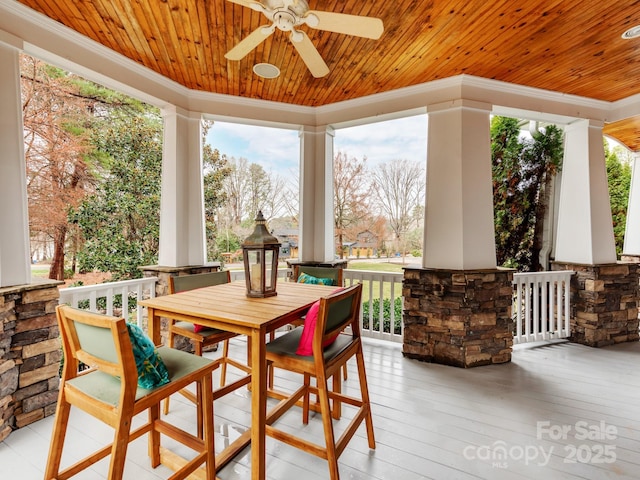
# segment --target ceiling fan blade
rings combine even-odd
[[[293,32],[291,38],[291,42],[297,51],[311,73],[316,78],[324,77],[329,73],[329,69],[317,50],[305,32],[301,31],[297,31],[295,36],[301,36],[302,41],[293,41]]]
[[[383,34],[384,28],[382,20],[378,18],[322,11],[310,11],[306,15],[316,15],[318,21],[317,25],[313,25],[313,22],[305,22],[311,27],[321,30],[373,39],[378,39]]]
[[[267,25],[259,27],[237,44],[224,55],[229,60],[240,60],[272,34],[274,30]]]

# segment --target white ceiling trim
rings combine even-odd
[[[90,80],[162,108],[172,105],[194,112],[200,112],[213,119],[294,128],[298,125],[332,125],[338,128],[369,123],[425,113],[428,105],[461,98],[493,104],[496,113],[507,112],[531,119],[568,123],[580,117],[608,122],[640,114],[640,95],[612,103],[466,75],[458,76],[318,107],[308,107],[190,90],[13,0],[0,3],[0,40],[7,37],[14,46],[18,42],[24,42],[24,51],[61,68],[78,74]]]

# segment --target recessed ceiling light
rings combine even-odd
[[[267,63],[261,63],[254,65],[253,70],[255,74],[261,77],[269,79],[273,78],[277,78],[280,74],[279,68],[274,65]]]
[[[625,39],[629,39],[636,38],[640,36],[640,25],[639,25],[629,29],[622,34],[622,38]]]

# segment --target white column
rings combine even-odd
[[[334,240],[333,201],[333,146],[335,133],[331,127],[325,126],[316,127],[304,126],[300,132],[301,163],[300,174],[300,242],[300,260],[324,262],[333,260],[335,251]]]
[[[634,152],[634,161],[632,167],[632,176],[628,204],[623,251],[623,255],[640,256],[640,165],[637,164],[640,160],[640,152]]]
[[[164,130],[160,224],[159,253],[159,265],[171,267],[201,265],[206,262],[206,245],[204,211],[202,153],[201,114],[190,113],[174,107],[163,108]]]
[[[0,265],[0,287],[29,284],[31,279],[28,210],[26,183],[26,166],[25,162],[19,58],[19,50],[0,41],[0,194]]]
[[[459,270],[496,268],[491,163],[490,128],[491,105],[463,99],[428,107],[428,133],[425,222],[423,267]]]
[[[609,263],[615,263],[617,259],[616,255],[603,142],[603,123],[590,120],[580,120],[565,127],[565,149],[562,169],[563,173],[561,186],[555,256],[556,261],[591,265]]]

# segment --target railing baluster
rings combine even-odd
[[[552,272],[541,272],[516,273],[513,280],[514,290],[513,308],[515,312],[515,323],[514,344],[531,341],[564,338],[570,336],[570,280],[575,271],[564,271]]]

